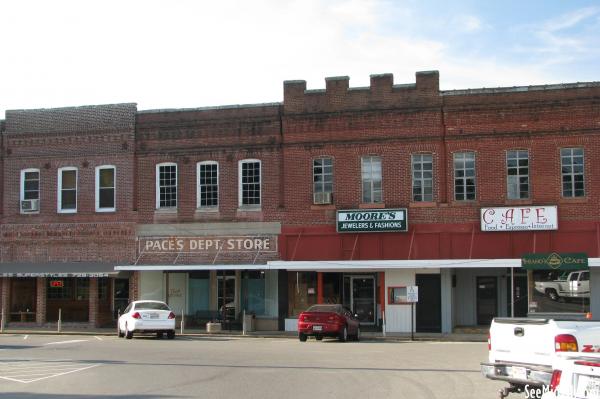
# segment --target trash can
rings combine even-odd
[[[244,317],[245,331],[248,332],[254,332],[255,330],[255,315],[251,314],[246,314]]]

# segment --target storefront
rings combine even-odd
[[[186,326],[192,328],[204,328],[207,322],[218,321],[231,329],[241,329],[244,315],[252,318],[254,328],[258,330],[278,330],[283,321],[279,310],[288,308],[280,303],[280,293],[287,293],[287,273],[269,269],[266,262],[279,259],[278,246],[279,223],[250,223],[215,223],[176,225],[141,225],[138,229],[138,252],[136,265],[119,265],[115,270],[135,272],[139,287],[137,298],[166,301],[180,319],[184,315]],[[168,230],[169,235],[160,235]]]
[[[130,297],[129,286],[130,273],[115,273],[113,264],[93,263],[74,263],[23,264],[0,264],[0,275],[2,282],[3,311],[5,315],[5,322],[9,324],[32,324],[43,325],[47,323],[56,323],[59,319],[65,323],[75,323],[96,326],[108,326],[113,324],[119,311],[126,307]]]

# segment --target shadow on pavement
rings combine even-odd
[[[87,395],[83,394],[54,394],[26,392],[8,392],[0,394],[0,397],[4,397],[14,399],[27,399],[31,398],[40,399],[58,399],[62,398],[95,399],[117,399],[121,398],[136,399],[155,399],[184,398],[188,398],[189,396],[158,395],[148,394],[133,395],[129,394],[123,395],[101,395],[91,394]]]

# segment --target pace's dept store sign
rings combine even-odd
[[[176,236],[174,237],[145,237],[139,239],[139,247],[140,253],[211,253],[218,252],[222,253],[233,252],[277,252],[277,236],[225,236],[203,237],[186,237]]]
[[[374,209],[366,210],[362,209],[356,210],[338,210],[336,218],[337,232],[407,232],[407,211],[405,207],[399,209]]]

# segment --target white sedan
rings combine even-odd
[[[131,302],[127,307],[122,315],[118,318],[118,336],[129,339],[133,338],[133,333],[155,333],[158,338],[162,338],[163,334],[167,333],[167,338],[172,339],[175,337],[175,315],[166,303],[159,301],[145,300]]]

